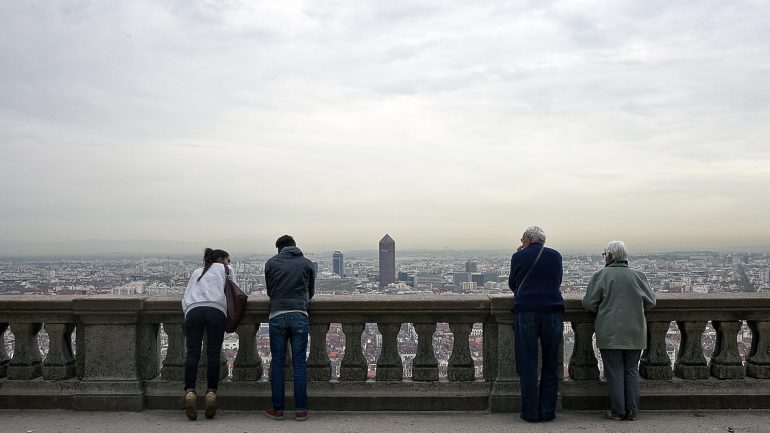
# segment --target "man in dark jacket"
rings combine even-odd
[[[514,341],[516,368],[520,378],[521,394],[521,418],[530,422],[549,421],[555,418],[555,413],[559,381],[558,370],[562,364],[559,360],[559,347],[563,329],[562,318],[564,303],[560,288],[562,277],[562,257],[556,250],[544,247],[545,234],[539,226],[528,227],[521,239],[522,244],[512,256],[508,286],[514,293]],[[542,354],[542,362],[539,387],[537,374],[538,354],[538,339]]]
[[[308,314],[309,302],[314,294],[315,277],[311,261],[304,257],[293,238],[287,234],[278,238],[275,245],[279,252],[265,263],[265,280],[267,292],[270,299],[269,314],[269,325],[270,347],[272,359],[271,366],[272,407],[266,411],[266,416],[275,419],[283,419],[285,395],[284,367],[287,343],[291,343],[294,379],[295,420],[304,421],[309,415],[307,404],[307,377],[306,352],[308,340],[309,320]]]

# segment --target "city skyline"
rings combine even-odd
[[[648,2],[625,0],[610,3],[469,1],[414,4],[402,1],[334,4],[314,1],[190,3],[138,0],[123,4],[7,2],[0,27],[0,203],[0,248],[5,255],[195,252],[206,246],[262,253],[284,232],[295,236],[302,249],[351,251],[369,248],[384,231],[392,234],[404,250],[512,249],[527,225],[543,226],[551,245],[562,250],[596,250],[614,238],[625,241],[633,251],[770,249],[770,81],[765,78],[770,64],[770,3],[734,0]],[[213,242],[234,239],[234,247]],[[226,219],[214,214],[226,208]]]

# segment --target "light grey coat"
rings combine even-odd
[[[627,263],[619,263],[615,262],[608,265],[593,275],[589,281],[587,292],[582,301],[582,305],[587,311],[597,313],[595,321],[595,332],[598,349],[607,349],[642,350],[646,348],[647,332],[644,311],[653,308],[656,303],[656,298],[650,287],[645,275],[641,272],[629,268]]]

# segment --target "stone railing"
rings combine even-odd
[[[511,295],[469,295],[465,296],[320,296],[312,303],[308,368],[310,404],[316,410],[471,410],[518,411],[519,387],[513,350]],[[0,297],[0,339],[9,328],[15,340],[10,360],[0,340],[0,408],[71,408],[81,410],[140,410],[144,408],[178,408],[182,389],[184,351],[183,317],[179,298],[139,297]],[[657,308],[647,313],[649,342],[640,365],[643,408],[770,408],[770,295],[660,295]],[[229,378],[225,367],[219,393],[221,407],[233,409],[260,409],[268,406],[270,391],[258,350],[257,335],[260,324],[267,321],[267,298],[256,296],[249,300],[246,315],[237,332],[239,346]],[[602,382],[593,343],[593,316],[581,310],[578,297],[567,296],[564,320],[574,331],[574,342],[560,390],[563,409],[596,409],[606,407],[606,386]],[[447,323],[454,338],[445,381],[440,379],[432,338],[438,323]],[[418,338],[411,378],[406,380],[396,338],[403,323],[412,323]],[[366,323],[375,323],[382,337],[381,352],[376,362],[376,378],[367,379],[368,367],[360,342]],[[338,377],[332,374],[332,364],[327,353],[326,336],[332,323],[340,323],[346,343]],[[469,340],[474,324],[481,324],[483,331],[483,378],[476,378]],[[680,333],[680,344],[673,366],[666,350],[666,336],[674,322]],[[744,361],[738,349],[737,336],[744,322],[751,328],[751,349]],[[709,320],[716,333],[715,348],[708,362],[700,340]],[[48,337],[47,352],[43,360],[37,338],[43,328]],[[160,326],[168,337],[166,355],[161,357]]]

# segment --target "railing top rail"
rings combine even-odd
[[[390,314],[405,317],[423,314],[427,317],[467,315],[479,318],[490,313],[496,314],[509,312],[513,304],[513,295],[478,295],[319,295],[311,302],[311,312],[322,316],[368,315],[383,318]],[[79,296],[44,296],[40,295],[18,296],[0,295],[0,316],[64,314],[68,313],[141,312],[159,317],[181,313],[181,296],[113,295]],[[648,313],[648,319],[675,320],[685,316],[711,320],[753,319],[770,317],[770,294],[758,293],[710,293],[694,296],[690,294],[658,294],[657,306]],[[247,315],[258,316],[268,313],[268,298],[263,295],[251,295],[247,307]],[[573,317],[582,315],[581,295],[568,293],[565,297],[565,314]]]

